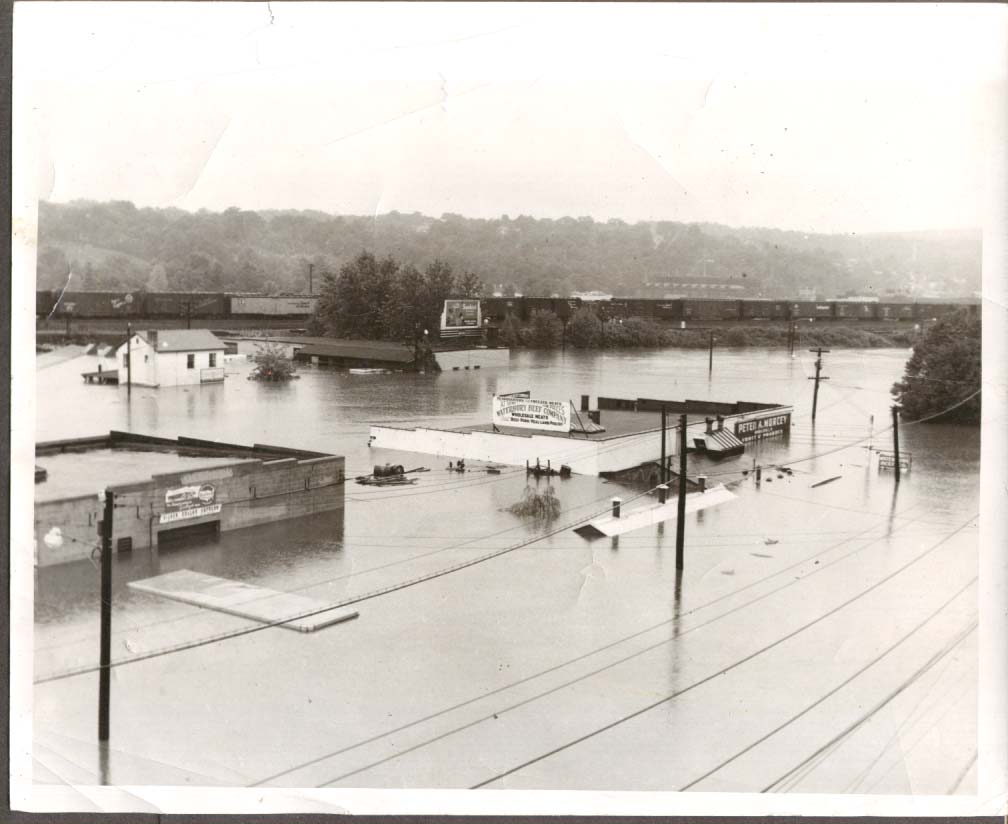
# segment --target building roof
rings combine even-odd
[[[314,341],[298,349],[302,356],[314,356],[382,361],[386,362],[411,363],[414,359],[414,353],[411,347],[407,347],[397,343],[378,341],[358,341],[325,339],[325,342],[313,342],[319,339],[301,339]]]
[[[146,341],[159,352],[188,352],[214,350],[225,350],[225,344],[211,332],[205,329],[188,329],[184,330],[158,330],[142,331],[136,333]]]

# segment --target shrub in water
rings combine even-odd
[[[561,509],[560,503],[552,486],[546,486],[542,492],[531,486],[527,486],[521,500],[510,507],[508,511],[517,516],[545,520],[552,520],[559,516]]]

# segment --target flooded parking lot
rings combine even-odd
[[[891,448],[888,386],[902,374],[906,350],[835,350],[826,356],[816,424],[810,422],[814,355],[765,350],[718,350],[710,376],[706,352],[672,351],[626,353],[514,353],[510,368],[426,375],[358,375],[308,368],[289,386],[246,381],[249,365],[233,361],[224,384],[167,390],[85,385],[89,357],[39,365],[38,441],[122,431],[282,445],[345,455],[350,479],[385,461],[429,468],[412,487],[380,488],[347,484],[344,512],[223,534],[217,540],[121,555],[114,568],[112,684],[111,753],[103,767],[95,754],[96,673],[68,674],[97,663],[99,581],[90,561],[37,569],[35,594],[35,781],[215,785],[938,793],[975,791],[976,749],[976,604],[979,429],[904,424],[900,444],[914,459],[898,487],[869,447]],[[628,506],[643,491],[585,476],[552,480],[563,510],[552,523],[525,522],[507,511],[528,485],[523,468],[449,474],[445,458],[368,449],[368,425],[377,422],[423,423],[446,428],[486,423],[493,394],[529,389],[537,397],[578,400],[579,395],[776,402],[795,406],[791,438],[752,444],[743,457],[716,463],[691,455],[689,471],[730,485],[737,497],[728,505],[688,516],[685,571],[676,575],[674,523],[590,542],[570,530],[620,495]],[[253,626],[243,619],[133,591],[127,582],[176,569],[188,569],[339,604],[355,604],[359,619],[306,635]],[[757,485],[752,461],[791,470],[766,469]]]

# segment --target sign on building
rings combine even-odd
[[[513,396],[493,396],[493,421],[494,425],[566,432],[569,432],[571,427],[570,401],[543,400],[511,395]]]
[[[184,509],[212,504],[215,502],[215,487],[211,484],[206,483],[199,485],[191,485],[165,490],[165,505],[170,509]]]
[[[735,434],[741,441],[761,440],[766,438],[784,436],[788,434],[790,429],[791,411],[781,413],[765,414],[757,417],[753,417],[740,420],[735,423]]]
[[[445,300],[443,312],[441,318],[441,331],[462,330],[479,330],[481,326],[481,312],[479,299],[450,299]]]

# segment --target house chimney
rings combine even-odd
[[[156,330],[148,330],[148,340],[152,347],[156,350],[158,340],[157,337],[158,334]]]
[[[718,413],[717,418],[717,431],[722,431],[723,429],[724,417]]]
[[[711,434],[712,432],[713,420],[710,416],[705,418],[706,428],[706,433]]]

